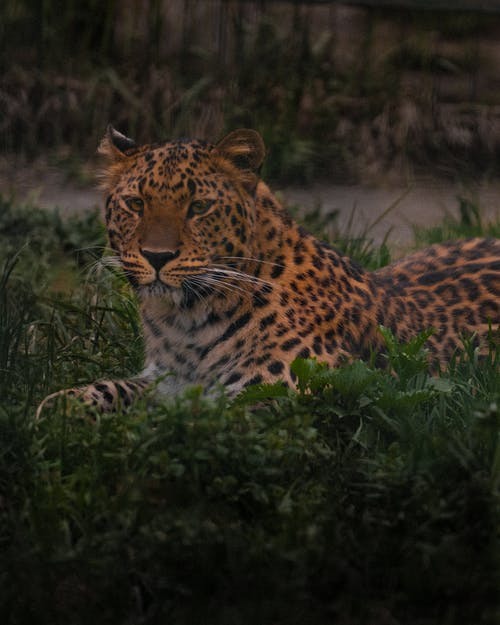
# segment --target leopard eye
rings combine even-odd
[[[144,209],[144,202],[141,198],[137,197],[126,198],[126,203],[128,207],[132,210],[136,212],[142,212]]]
[[[190,204],[188,212],[188,216],[192,216],[205,214],[209,210],[215,201],[210,199],[206,200],[195,200]]]

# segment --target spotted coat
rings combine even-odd
[[[196,383],[210,390],[222,384],[232,396],[249,384],[281,380],[292,386],[296,380],[289,366],[296,357],[314,357],[335,367],[347,359],[366,358],[383,347],[379,326],[388,326],[399,339],[406,341],[422,330],[435,328],[427,343],[436,363],[445,363],[461,343],[462,336],[475,333],[479,341],[487,335],[490,324],[497,328],[500,321],[500,240],[478,239],[435,245],[373,273],[367,272],[352,260],[306,232],[293,221],[257,174],[265,154],[261,137],[252,130],[236,130],[215,146],[198,141],[184,140],[140,147],[110,127],[100,147],[108,162],[102,181],[107,195],[105,215],[109,243],[141,301],[141,312],[146,349],[145,370],[134,380],[97,382],[81,389],[63,390],[105,410],[129,403],[156,380],[158,393],[171,396]]]

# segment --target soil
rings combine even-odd
[[[305,187],[271,185],[286,204],[308,211],[320,208],[322,213],[338,212],[338,223],[343,233],[349,230],[350,236],[367,232],[376,243],[381,242],[388,234],[388,242],[394,250],[410,247],[413,241],[413,226],[431,226],[440,222],[446,214],[457,214],[459,203],[458,198],[463,197],[479,205],[485,222],[500,219],[500,179],[468,184],[456,183],[428,178],[415,181],[411,184],[371,186],[318,183]],[[27,164],[5,159],[0,161],[0,193],[14,196],[21,201],[28,199],[35,205],[43,209],[58,207],[63,215],[75,214],[102,206],[102,197],[90,171],[79,170],[79,179],[69,176],[67,168],[51,167],[41,162]]]

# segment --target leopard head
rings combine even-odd
[[[107,161],[102,173],[102,185],[107,195],[105,217],[109,242],[131,283],[142,296],[164,296],[179,304],[188,304],[217,290],[222,295],[225,281],[230,280],[230,272],[254,255],[255,193],[259,179],[257,173],[266,152],[260,134],[252,130],[238,130],[231,133],[216,145],[194,140],[180,140],[140,146],[109,126],[99,150]]]

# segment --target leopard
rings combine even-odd
[[[267,148],[257,130],[235,129],[217,143],[185,139],[140,145],[109,125],[98,149],[105,162],[101,175],[106,200],[104,215],[109,247],[138,297],[145,349],[145,369],[132,379],[104,380],[50,394],[38,411],[61,395],[73,397],[103,413],[127,407],[147,391],[165,398],[178,395],[193,386],[201,386],[208,395],[223,387],[230,398],[251,385],[279,382],[294,389],[297,382],[291,363],[298,358],[314,358],[332,368],[385,351],[381,325],[390,330],[398,341],[406,342],[425,330],[433,329],[425,342],[429,359],[441,369],[461,347],[465,335],[473,337],[481,351],[500,322],[500,239],[475,238],[432,245],[374,271],[368,271],[348,256],[302,228],[259,176]]]

